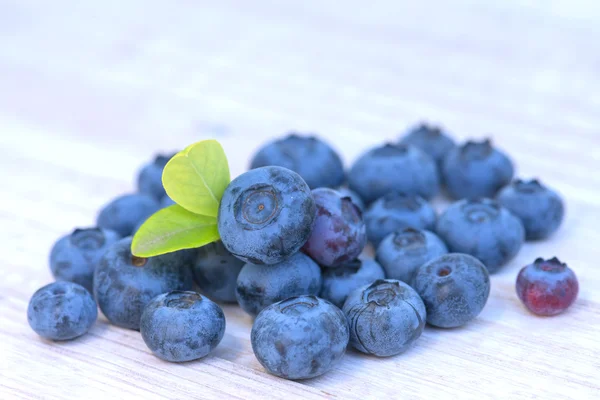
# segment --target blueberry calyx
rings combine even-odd
[[[280,204],[281,204],[279,192],[272,185],[257,185],[249,188],[240,194],[234,205],[235,214],[236,220],[248,230],[257,230],[263,228],[275,219],[281,210]]]
[[[140,257],[133,255],[131,257],[131,264],[136,267],[142,267],[146,265],[148,261],[148,258]]]
[[[360,208],[352,201],[351,197],[347,196],[341,198],[341,204],[342,216],[346,219],[351,221],[354,223],[359,223],[362,219],[362,212]]]
[[[408,146],[401,144],[388,143],[374,150],[373,153],[375,156],[388,157],[396,157],[405,154],[408,150]]]
[[[159,167],[164,168],[168,162],[175,154],[168,155],[162,154],[157,154],[154,160],[154,164]]]
[[[380,306],[386,306],[391,302],[397,297],[399,293],[400,287],[398,282],[391,282],[383,279],[379,279],[374,282],[365,290],[363,295],[366,296],[366,301],[369,303],[374,303]]]
[[[500,212],[500,206],[496,201],[489,199],[471,199],[462,206],[462,211],[470,222],[477,223],[482,223],[493,220],[499,216]]]
[[[483,159],[487,158],[491,154],[493,150],[491,139],[487,138],[481,141],[468,140],[460,149],[462,156],[468,160]]]
[[[72,232],[69,239],[72,245],[79,248],[84,249],[93,250],[101,248],[105,243],[106,239],[103,231],[99,228],[88,228],[84,229],[78,228]]]
[[[202,300],[202,296],[195,292],[191,291],[172,291],[167,294],[165,298],[165,303],[166,307],[180,309],[187,309],[191,308],[194,304]]]
[[[542,258],[537,258],[534,262],[534,264],[537,268],[546,272],[560,272],[567,268],[567,264],[562,262],[561,262],[556,256],[550,259],[546,260]]]
[[[519,179],[516,179],[512,185],[517,192],[524,193],[533,193],[541,191],[545,189],[538,179],[534,179],[527,181]]]
[[[398,209],[402,208],[414,211],[418,210],[422,207],[424,202],[422,198],[418,196],[413,196],[400,192],[392,192],[385,195],[383,199],[384,206],[387,208]]]
[[[312,308],[318,306],[319,300],[316,296],[310,295],[308,296],[297,296],[289,298],[279,303],[280,313],[285,314],[300,315]],[[302,299],[302,301],[297,301],[298,297]]]
[[[431,125],[425,122],[423,122],[417,127],[417,129],[415,130],[424,132],[428,135],[426,136],[435,137],[440,136],[442,132],[442,129],[438,126],[435,125]]]
[[[424,234],[420,231],[414,228],[410,227],[394,233],[393,241],[397,248],[402,248],[404,249],[413,248],[415,249],[424,247],[426,239]]]

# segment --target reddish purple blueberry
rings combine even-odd
[[[526,307],[534,314],[545,316],[550,316],[558,314],[564,311],[573,304],[578,294],[579,286],[577,278],[575,274],[566,264],[561,262],[556,257],[546,260],[540,258],[536,259],[533,263],[526,266],[521,270],[517,277],[516,286],[517,295]]]

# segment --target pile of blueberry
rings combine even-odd
[[[217,303],[236,303],[255,318],[250,339],[256,357],[269,373],[288,379],[304,379],[318,376],[333,368],[341,359],[349,345],[363,353],[384,357],[404,353],[420,337],[427,323],[435,327],[454,328],[466,324],[483,310],[490,292],[490,274],[497,271],[515,256],[525,241],[545,239],[559,228],[565,211],[561,197],[538,181],[513,180],[514,169],[511,159],[487,140],[457,145],[442,129],[422,124],[409,131],[398,143],[390,143],[365,152],[346,173],[339,155],[328,145],[317,138],[293,134],[262,147],[252,160],[251,170],[234,179],[225,190],[219,206],[218,229],[221,240],[197,249],[184,250],[144,259],[131,254],[132,236],[149,215],[173,203],[162,186],[161,174],[170,156],[159,156],[138,174],[138,192],[116,198],[99,212],[96,227],[76,230],[56,242],[50,254],[50,268],[57,281],[38,290],[29,301],[28,322],[39,335],[52,340],[70,340],[86,333],[97,319],[97,306],[113,325],[140,331],[145,343],[155,355],[167,361],[180,362],[203,358],[221,342],[225,329],[225,315]],[[557,259],[539,259],[519,272],[516,287],[518,296],[529,310],[539,315],[554,315],[568,308],[577,297],[578,283],[573,271]],[[439,217],[427,201],[443,190],[455,201]],[[368,242],[375,247],[375,258],[369,257]]]

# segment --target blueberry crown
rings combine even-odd
[[[409,148],[408,146],[401,144],[387,143],[380,147],[376,148],[372,150],[372,154],[378,156],[384,157],[388,157],[401,156],[408,152]]]
[[[428,136],[436,137],[441,135],[442,134],[442,130],[439,126],[433,125],[423,122],[419,124],[415,130],[415,132],[418,132]]]
[[[516,191],[524,193],[532,193],[541,191],[546,189],[545,188],[538,179],[525,180],[517,179],[512,183],[512,185]]]
[[[419,196],[407,194],[403,192],[394,191],[396,192],[391,192],[383,196],[382,201],[385,208],[400,209],[406,209],[416,211],[420,209],[425,204],[425,200]]]
[[[483,159],[488,157],[493,152],[493,148],[491,140],[487,138],[481,141],[476,141],[470,140],[463,144],[460,150],[463,157],[467,159]]]

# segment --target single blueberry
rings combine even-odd
[[[419,230],[412,228],[405,228],[404,230],[398,231],[390,234],[383,240],[377,249],[376,256],[377,261],[382,265],[388,278],[392,279],[396,279],[404,282],[410,284],[416,269],[427,262],[449,252],[442,240],[438,236],[431,232],[424,230]]]
[[[361,253],[367,242],[366,228],[362,217],[362,213],[349,197],[342,197],[339,192],[328,188],[318,188],[311,191],[316,205],[316,218],[312,232],[302,250],[322,266],[333,267],[354,259]]]
[[[164,154],[157,154],[153,161],[143,166],[138,173],[137,182],[138,190],[139,192],[153,197],[159,201],[165,197],[166,193],[162,183],[162,173],[167,163],[175,154],[166,155]]]
[[[383,146],[372,149],[360,157],[353,165],[348,175],[349,188],[356,193],[368,204],[393,191],[400,191],[412,195],[417,195],[428,199],[434,196],[439,190],[439,178],[435,161],[427,154],[413,146],[387,144]]]
[[[412,286],[420,296],[427,308],[427,322],[432,325],[443,328],[450,328],[462,326],[477,316],[485,306],[490,292],[490,281],[488,271],[478,259],[466,254],[451,253],[435,259],[423,265],[417,270],[413,280]]]
[[[277,264],[269,265],[259,265],[248,263],[241,269],[237,280],[236,295],[238,303],[243,310],[252,315],[256,315],[267,306],[290,297],[304,295],[318,295],[321,289],[322,283],[321,269],[310,257],[302,253],[296,253],[291,257]]]
[[[244,262],[230,254],[220,241],[211,243],[200,248],[196,259],[193,264],[193,271],[195,281],[202,292],[213,300],[220,302],[236,303],[236,288],[238,275],[244,264]]]
[[[289,169],[297,173],[304,179],[311,189],[319,187],[336,187],[342,185],[345,179],[345,174],[342,161],[338,154],[325,142],[313,136],[292,133],[285,137],[269,143],[260,149],[251,161],[251,169],[268,166],[277,166]]]
[[[346,318],[342,311],[327,301],[313,296],[301,296],[284,300],[265,308],[257,317],[254,322],[251,333],[251,341],[254,354],[263,367],[271,374],[287,379],[295,380],[312,378],[323,374],[334,368],[338,364],[345,353],[349,338],[349,333]]]
[[[54,277],[58,280],[68,281],[76,283],[86,288],[91,293],[93,290],[93,275],[100,258],[112,244],[117,242],[121,237],[115,232],[110,230],[98,228],[77,228],[71,233],[62,237],[56,242],[52,248],[49,259],[50,268]]]
[[[309,187],[297,173],[285,168],[272,166],[254,169],[243,174],[232,181],[226,189],[220,203],[218,219],[218,228],[222,242],[229,252],[244,261],[256,264],[274,264],[282,261],[297,252],[306,242],[310,236],[316,215],[316,207]]]
[[[139,330],[141,315],[145,306],[155,297],[166,292],[177,290],[192,290],[193,282],[191,267],[186,253],[177,252],[149,258],[142,258],[131,255],[131,237],[126,237],[110,247],[100,260],[94,275],[94,295],[102,312],[112,324],[129,329]]]
[[[97,219],[97,226],[104,229],[110,229],[115,231],[123,237],[131,235],[141,222],[160,209],[160,204],[152,197],[142,194],[130,194],[118,197],[106,205],[99,213]]]
[[[153,354],[164,360],[172,362],[182,362],[194,360],[204,357],[210,353],[221,341],[225,332],[226,322],[223,311],[217,304],[193,291],[172,291],[160,295],[151,300],[145,308],[141,317],[140,330],[143,339]]]
[[[545,186],[537,180],[524,181],[517,179],[511,185],[506,187],[499,192],[497,199],[499,203],[519,218],[523,223],[527,240],[536,240],[545,239],[557,230],[563,221],[565,208],[562,198],[554,191]]]
[[[64,281],[58,281],[45,286],[35,292],[29,303],[27,314],[29,325],[39,335],[47,339],[56,340],[70,340],[85,334],[92,326],[97,318],[97,307],[90,293],[82,286],[72,282]]]
[[[446,244],[451,252],[470,254],[483,262],[490,273],[494,273],[516,256],[524,241],[524,229],[520,220],[494,200],[486,199],[478,200],[463,200],[452,203],[440,217],[437,224],[436,231],[439,236]]]
[[[361,212],[365,210],[365,206],[364,202],[359,195],[346,187],[340,187],[336,189],[338,191],[342,197],[349,197],[352,201],[361,211]]]
[[[391,192],[386,195],[375,202],[369,207],[364,217],[366,225],[368,239],[376,248],[384,238],[391,233],[406,228],[411,227],[417,229],[433,230],[436,222],[436,215],[435,211],[431,205],[421,197],[398,192]]]
[[[381,357],[392,356],[405,352],[421,335],[425,327],[426,315],[425,305],[417,293],[407,284],[398,280],[382,279],[354,290],[348,297],[343,307],[343,311],[348,319],[350,331],[350,344],[359,351]]]
[[[425,123],[421,123],[408,131],[400,140],[400,144],[415,146],[433,158],[440,167],[443,160],[447,153],[456,146],[454,140],[443,130],[438,126],[430,125]]]
[[[355,259],[344,264],[336,268],[323,268],[323,285],[320,293],[320,297],[331,302],[338,307],[342,308],[347,296],[353,291],[358,288],[371,283],[379,279],[385,279],[385,274],[383,269],[378,263],[371,259]]]
[[[485,140],[480,142],[469,141],[461,146],[453,148],[444,159],[442,166],[442,176],[448,192],[454,199],[489,197],[494,197],[499,190],[511,181],[514,173],[513,163],[506,154],[493,147],[490,140]]]

